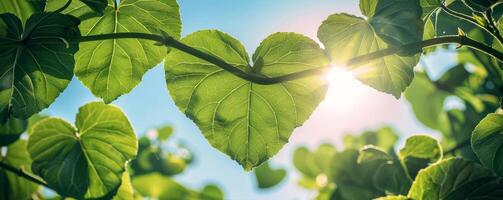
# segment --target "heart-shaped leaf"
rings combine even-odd
[[[264,189],[273,187],[280,183],[286,176],[286,170],[284,169],[273,169],[270,167],[268,162],[266,162],[254,169],[254,172],[257,182],[259,188]]]
[[[495,177],[491,171],[473,162],[455,158],[451,158],[430,166],[430,167],[420,171],[407,196],[415,200],[446,199],[499,199],[503,198],[503,179]]]
[[[4,170],[0,168],[0,199],[10,200],[14,200],[31,199],[32,196],[36,191],[39,186],[31,181],[19,176],[11,171]],[[26,140],[19,140],[12,144],[7,147],[7,152],[5,156],[0,155],[0,161],[15,168],[22,169],[29,172],[29,168],[31,161],[27,149],[27,144]]]
[[[130,160],[137,154],[137,142],[135,134],[126,116],[119,108],[99,102],[87,104],[79,109],[76,121],[76,127],[59,118],[47,118],[37,123],[29,140],[28,150],[33,161],[32,170],[46,181],[50,187],[54,189],[61,195],[80,199],[85,198],[98,198],[113,195],[118,189],[121,184],[121,179],[126,167],[126,162]]]
[[[429,136],[423,135],[415,135],[407,139],[404,147],[400,150],[398,155],[400,160],[404,164],[407,169],[407,171],[412,178],[416,177],[419,170],[424,168],[428,166],[429,164],[434,163],[442,159],[443,155],[443,150],[438,141],[433,138]]]
[[[141,81],[144,74],[162,61],[166,54],[166,47],[155,46],[153,41],[137,39],[115,39],[80,43],[80,51],[75,55],[76,61],[75,74],[84,85],[89,88],[94,95],[101,98],[107,103],[111,102],[120,96],[129,92]],[[177,0],[158,0],[154,1],[134,0],[122,0],[117,6],[110,0],[102,15],[98,15],[79,1],[74,1],[63,13],[74,15],[83,21],[79,27],[83,36],[115,33],[134,32],[156,34],[166,33],[173,37],[179,39],[181,32],[181,22]],[[50,0],[46,10],[53,10],[60,7],[61,1],[57,0]]]
[[[471,141],[473,149],[483,165],[494,170],[498,175],[503,175],[503,114],[497,113],[493,113],[486,116],[475,128],[472,135]]]
[[[293,159],[293,163],[297,170],[303,174],[304,178],[309,179],[313,182],[319,176],[328,176],[329,179],[330,168],[330,164],[333,157],[336,153],[336,149],[332,145],[328,144],[321,144],[316,151],[312,152],[305,147],[300,147],[295,150]]]
[[[214,65],[193,56],[177,50],[172,50],[167,56],[165,65],[167,85],[171,95],[179,109],[195,122],[212,146],[225,153],[240,164],[247,170],[259,165],[277,153],[288,140],[294,128],[300,126],[310,115],[324,97],[327,88],[327,84],[323,77],[310,77],[272,85],[260,85],[239,78]],[[253,61],[260,70],[256,69],[254,73],[259,73],[265,76],[279,76],[307,69],[327,67],[328,61],[319,45],[307,37],[293,33],[276,33],[264,40],[254,54]],[[242,45],[232,37],[219,31],[200,31],[183,38],[182,42],[221,59],[246,72],[253,72],[248,55]],[[260,63],[262,67],[258,67],[256,63]]]
[[[369,22],[362,18],[346,14],[335,14],[328,17],[319,28],[318,33],[318,37],[325,46],[328,53],[331,58],[333,63],[340,64],[345,64],[351,58],[388,48],[389,46],[385,41],[378,36],[374,28]],[[413,69],[418,62],[419,56],[403,57],[396,55],[391,55],[353,66],[348,66],[354,76],[366,84],[380,91],[389,93],[398,98],[405,89],[411,82],[414,76]]]
[[[25,119],[49,106],[56,98],[67,86],[73,76],[74,59],[73,54],[78,51],[78,46],[73,43],[69,43],[65,40],[80,35],[77,26],[79,22],[75,17],[54,13],[39,13],[31,16],[28,20],[24,30],[19,19],[15,16],[11,14],[1,14],[0,17],[0,93],[0,123],[4,122],[11,116],[18,118]]]

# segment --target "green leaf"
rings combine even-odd
[[[415,115],[418,120],[425,125],[433,129],[439,129],[441,125],[439,119],[443,117],[445,118],[446,114],[443,110],[444,102],[448,95],[450,94],[446,92],[438,90],[436,86],[429,79],[425,73],[418,72],[415,77],[410,86],[405,92],[405,97],[411,105]]]
[[[162,141],[164,141],[168,139],[173,133],[173,127],[168,125],[169,126],[165,126],[157,129],[158,138]]]
[[[31,199],[32,194],[36,192],[38,185],[32,182],[9,171],[4,170],[0,168],[0,199],[11,200],[16,200]],[[27,151],[27,144],[26,140],[20,140],[12,144],[7,147],[7,153],[5,157],[0,156],[0,161],[13,167],[22,169],[25,171],[29,171],[29,167],[31,163],[31,160]]]
[[[206,185],[198,195],[200,200],[223,200],[224,198],[224,194],[223,192],[218,186],[214,185]]]
[[[409,197],[415,200],[420,200],[441,199],[445,200],[468,199],[498,199],[503,198],[503,183],[500,179],[496,178],[491,171],[473,162],[455,158],[451,158],[430,166],[425,169],[420,171],[413,184],[408,194]]]
[[[254,169],[254,173],[257,181],[258,187],[258,188],[263,189],[265,189],[273,187],[279,184],[286,176],[286,170],[281,168],[279,169],[273,169],[270,167],[268,162],[266,162]]]
[[[121,183],[116,195],[114,196],[112,200],[133,200],[134,198],[133,190],[131,182],[129,173],[127,171],[122,174]]]
[[[486,116],[475,128],[472,135],[471,141],[473,149],[483,165],[491,169],[500,175],[503,175],[503,114],[497,113],[493,113]]]
[[[498,2],[500,2],[500,0],[462,0],[468,7],[475,11],[483,12],[490,8],[492,5]]]
[[[372,162],[379,161],[384,162],[391,161],[392,159],[388,153],[378,147],[376,147],[372,145],[367,145],[360,149],[359,156],[357,162],[360,163]]]
[[[376,130],[371,130],[365,131],[359,136],[352,134],[348,134],[344,136],[344,143],[346,148],[351,149],[359,149],[366,145],[373,145],[378,147],[382,149],[387,152],[393,150],[393,147],[398,139],[398,134],[392,129],[388,127],[383,127]]]
[[[405,160],[411,157],[424,159],[428,159],[432,163],[442,159],[443,154],[442,153],[442,149],[440,145],[437,140],[429,136],[425,135],[417,135],[408,138],[404,147],[399,151],[399,155],[400,159]]]
[[[137,39],[115,39],[109,40],[81,43],[79,52],[75,55],[76,61],[75,74],[84,85],[89,88],[94,95],[101,98],[108,104],[120,96],[129,92],[140,83],[144,74],[162,61],[166,54],[166,47],[155,46],[153,41]],[[103,12],[103,15],[97,15],[85,7],[82,2],[76,1],[67,9],[62,12],[73,15],[83,20],[79,27],[83,36],[115,33],[134,32],[156,34],[166,33],[176,39],[180,38],[181,30],[181,23],[178,3],[174,0],[158,0],[154,1],[134,0],[124,0],[115,8],[113,2],[109,0],[108,5]],[[48,1],[48,7],[55,8],[58,0]]]
[[[5,124],[0,124],[0,146],[5,146],[9,145],[13,143],[20,138],[21,134],[26,130],[27,126],[27,121],[25,120],[18,119],[14,118],[10,118]]]
[[[325,46],[328,53],[334,63],[343,64],[353,57],[364,55],[376,51],[388,48],[390,46],[379,37],[370,23],[361,18],[346,14],[335,14],[328,17],[319,28],[318,33],[318,37]],[[366,84],[380,91],[389,93],[398,98],[405,89],[411,82],[414,76],[413,69],[418,62],[419,56],[407,57],[401,57],[397,55],[391,55],[353,66],[348,66],[354,76]]]
[[[369,11],[369,10],[362,11],[362,13],[366,13],[370,24],[377,35],[391,45],[401,45],[416,42],[422,40],[423,32],[422,9],[419,0],[412,1],[408,0],[378,0],[373,10]],[[370,1],[374,2],[377,0],[360,0],[360,2],[366,2]]]
[[[440,9],[441,4],[440,0],[420,0],[420,5],[422,8],[422,19],[426,19],[428,17],[438,9]]]
[[[25,119],[49,106],[67,86],[73,76],[74,59],[73,54],[78,51],[78,46],[73,43],[69,43],[65,40],[79,35],[79,31],[77,27],[79,21],[71,16],[54,13],[41,13],[30,16],[23,30],[20,20],[15,16],[11,14],[0,14],[0,63],[2,63],[0,69],[0,80],[3,84],[0,85],[0,123],[4,122],[11,116],[18,118]]]
[[[43,2],[42,1],[34,0],[3,0],[0,5],[0,13],[9,13],[13,14],[19,18],[23,24],[34,14],[43,11],[43,7],[41,6]]]
[[[173,200],[188,199],[191,192],[170,178],[165,176],[163,176],[157,173],[150,173],[152,174],[143,175],[134,177],[132,181],[134,187],[142,196],[149,197],[153,199],[166,200]]]
[[[103,13],[106,8],[108,4],[107,0],[79,0],[81,1],[93,10],[101,14],[103,14]]]
[[[321,76],[310,77],[272,85],[260,85],[242,79],[214,65],[178,50],[172,50],[167,56],[165,65],[167,84],[171,96],[179,108],[183,112],[198,125],[203,134],[212,146],[225,153],[240,164],[247,170],[259,165],[277,153],[288,140],[294,128],[302,125],[325,96],[327,88],[326,82]],[[316,42],[304,36],[293,33],[276,33],[264,40],[254,54],[252,61],[263,60],[263,67],[259,73],[265,76],[278,76],[309,69],[327,67],[328,61],[323,51]],[[207,30],[194,33],[184,38],[182,42],[221,59],[244,71],[251,72],[249,58],[244,48],[237,40],[222,32],[211,30]]]
[[[405,145],[399,152],[399,157],[402,163],[407,167],[407,171],[412,178],[416,177],[419,170],[424,168],[428,166],[429,164],[434,163],[442,159],[443,154],[442,149],[440,145],[437,140],[429,136],[423,135],[417,135],[408,138]]]
[[[98,102],[94,102],[85,105],[80,108],[76,118],[76,127],[59,118],[47,118],[37,123],[29,140],[28,150],[33,161],[32,168],[33,172],[41,176],[51,188],[55,189],[60,195],[77,198],[99,198],[116,193],[121,183],[121,179],[126,167],[126,162],[130,160],[137,154],[137,140],[132,127],[124,113],[117,107]]]
[[[400,195],[398,196],[391,196],[381,197],[374,200],[413,200],[405,196]]]

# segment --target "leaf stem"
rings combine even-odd
[[[84,36],[82,36],[70,41],[75,42],[83,42],[116,39],[126,39],[131,38],[155,41],[168,47],[174,48],[204,60],[217,66],[241,78],[258,84],[269,85],[304,78],[310,76],[319,75],[324,73],[331,68],[329,67],[323,67],[305,70],[289,74],[273,77],[269,77],[255,73],[246,72],[212,55],[187,45],[171,37],[153,34],[129,32],[127,33],[118,33]],[[348,60],[345,65],[349,66],[356,65],[376,59],[405,51],[409,52],[414,51],[416,53],[420,53],[422,49],[427,47],[444,44],[457,44],[467,46],[485,53],[496,58],[503,63],[503,53],[497,50],[464,36],[445,36],[398,46],[394,46],[386,49],[380,50],[364,55],[358,56]]]
[[[3,162],[0,162],[0,168],[2,168],[6,170],[16,174],[16,175],[24,178],[33,182],[37,184],[42,185],[48,188],[50,188],[46,183],[32,175],[27,173],[20,168],[16,168],[7,164]]]
[[[495,38],[497,39],[501,46],[502,44],[503,46],[503,37],[502,37],[500,32],[494,20],[493,15],[493,8],[495,7],[492,7],[488,9],[484,15],[484,16],[488,22],[490,27],[492,27],[492,29],[494,33]]]
[[[449,8],[445,5],[441,3],[441,8],[448,14],[452,16],[469,22],[473,24],[482,29],[497,39],[500,44],[503,45],[503,39],[499,33],[499,31],[496,26],[494,29],[492,23],[491,25],[492,17],[492,16],[489,17],[491,20],[488,19],[487,13],[485,14],[484,15],[489,24],[489,26],[484,26],[480,24],[472,17],[462,13],[453,10]]]

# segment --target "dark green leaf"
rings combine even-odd
[[[39,175],[54,189],[61,195],[77,198],[98,198],[106,196],[112,196],[117,190],[121,184],[122,175],[125,171],[126,163],[136,155],[137,147],[137,142],[135,134],[127,118],[119,108],[99,102],[94,102],[80,108],[76,118],[76,127],[59,118],[48,118],[41,121],[36,124],[29,139],[28,149],[33,160],[32,168],[33,172]]]
[[[104,11],[108,4],[107,0],[79,0],[81,1],[89,7],[95,11],[101,14],[103,14]]]
[[[0,63],[2,63],[0,70],[0,80],[3,84],[0,85],[0,122],[4,122],[11,116],[18,118],[26,119],[50,105],[67,86],[73,76],[74,59],[73,54],[78,51],[78,46],[74,43],[68,43],[67,39],[78,36],[79,32],[77,26],[79,21],[71,16],[53,13],[43,13],[33,15],[27,20],[25,29],[23,30],[20,20],[15,16],[11,14],[0,14]]]
[[[5,124],[0,124],[0,146],[6,146],[18,140],[22,133],[26,130],[27,126],[27,121],[25,120],[18,119],[14,118],[10,118]]]
[[[486,116],[475,128],[471,139],[472,147],[475,152],[483,165],[493,170],[499,175],[503,175],[503,114],[495,113]]]
[[[36,192],[38,185],[32,182],[9,171],[4,170],[0,168],[0,199],[9,200],[18,200],[31,199],[32,194]],[[7,153],[5,157],[0,156],[0,161],[11,166],[22,169],[29,172],[29,167],[31,163],[31,160],[27,151],[27,142],[24,140],[20,140],[8,146]]]
[[[491,171],[473,162],[460,159],[453,158],[451,159],[445,160],[420,171],[413,184],[408,194],[409,197],[415,200],[420,200],[441,199],[445,200],[468,199],[499,199],[503,198],[503,183],[500,179],[495,177]]]
[[[272,85],[263,85],[244,80],[214,65],[186,53],[173,49],[167,56],[165,65],[167,84],[171,96],[180,110],[195,122],[199,127],[212,146],[225,153],[240,164],[247,170],[259,165],[277,153],[288,140],[294,128],[300,126],[310,115],[324,97],[327,87],[326,80],[319,76],[310,77]],[[264,40],[254,53],[253,60],[262,59],[264,63],[260,74],[267,76],[278,76],[309,69],[327,67],[328,61],[323,51],[316,42],[304,36],[293,33],[276,33]],[[243,46],[237,40],[226,34],[218,31],[205,30],[194,33],[184,38],[182,42],[221,59],[244,71],[251,72],[248,55]]]
[[[33,15],[33,14],[44,11],[43,6],[46,2],[42,0],[3,0],[0,4],[0,13],[11,13],[15,15],[20,19],[23,24]]]
[[[259,188],[264,189],[273,187],[279,184],[286,176],[286,170],[284,169],[273,169],[270,167],[268,162],[266,162],[254,169],[254,172],[257,182]]]

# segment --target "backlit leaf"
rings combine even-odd
[[[273,187],[280,183],[285,177],[286,175],[286,170],[284,169],[274,169],[270,167],[268,162],[267,162],[254,169],[254,172],[257,182],[259,188],[264,189]]]
[[[472,147],[475,152],[483,165],[494,170],[498,175],[503,175],[503,114],[497,113],[493,113],[488,115],[477,125],[473,131],[472,137],[471,139]]]
[[[247,170],[259,165],[277,153],[288,140],[294,128],[300,126],[310,115],[324,97],[327,88],[326,81],[321,77],[310,77],[272,85],[260,85],[241,79],[212,64],[177,50],[172,50],[167,56],[165,65],[167,85],[171,95],[179,109],[195,122],[212,146],[225,153],[240,164]],[[325,55],[316,42],[306,37],[293,33],[276,33],[264,40],[254,53],[253,61],[262,60],[262,67],[259,73],[268,76],[279,76],[307,69],[327,67],[328,61]],[[252,70],[248,55],[242,45],[230,36],[222,32],[208,30],[194,33],[184,38],[182,42],[219,58],[244,71],[251,72]]]
[[[73,76],[74,59],[73,54],[78,51],[78,46],[73,43],[69,43],[65,40],[79,35],[79,31],[77,27],[79,21],[71,16],[52,13],[39,13],[31,16],[28,20],[24,30],[19,19],[15,16],[11,14],[0,14],[0,21],[0,72],[0,123],[4,122],[11,116],[18,118],[25,119],[47,107],[52,103],[67,86]]]
[[[33,161],[32,170],[46,181],[50,187],[54,189],[61,195],[77,198],[98,198],[106,196],[113,196],[119,188],[127,161],[131,160],[136,154],[137,148],[137,142],[135,134],[127,118],[119,108],[99,102],[87,104],[80,108],[76,118],[76,127],[60,118],[47,118],[37,123],[29,140],[28,150]]]

